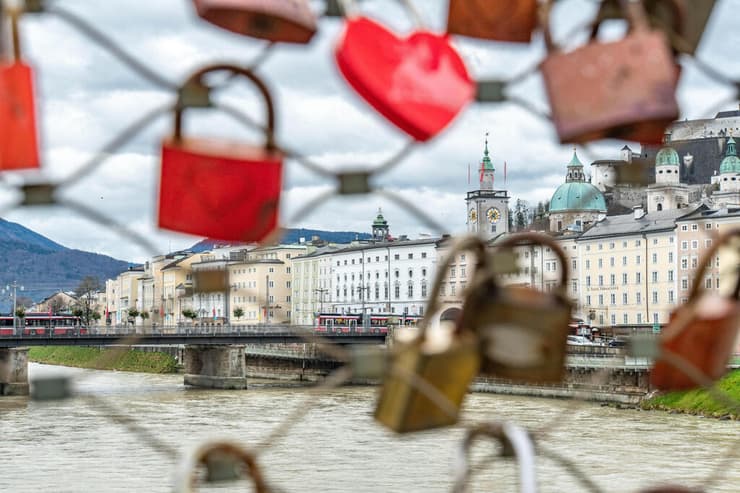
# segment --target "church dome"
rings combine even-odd
[[[568,182],[559,186],[551,198],[549,212],[576,211],[591,211],[606,212],[607,209],[604,197],[600,190],[590,183],[582,182]]]
[[[591,211],[606,212],[607,209],[604,197],[600,190],[590,183],[586,182],[586,178],[583,170],[583,166],[577,156],[574,148],[573,156],[571,160],[567,165],[566,182],[559,186],[551,198],[549,212],[577,211]]]
[[[740,173],[740,158],[737,156],[735,140],[731,137],[727,140],[727,148],[726,155],[721,162],[720,167],[720,174],[729,173]]]
[[[673,148],[669,147],[662,147],[658,152],[655,159],[655,166],[665,166],[669,165],[674,166],[679,166],[679,155]]]

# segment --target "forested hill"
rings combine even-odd
[[[74,290],[85,276],[96,276],[102,283],[128,268],[129,263],[108,256],[67,248],[19,224],[0,219],[0,287],[4,288],[15,280],[26,289],[18,292],[18,297],[24,296],[34,301],[38,301],[60,290]],[[0,297],[0,311],[7,312],[12,300],[6,293]]]
[[[355,239],[366,240],[371,238],[371,234],[346,231],[330,231],[307,229],[302,228],[298,229],[289,228],[284,230],[283,235],[279,241],[284,244],[291,244],[298,243],[302,237],[306,242],[311,241],[312,237],[317,236],[322,240],[332,243],[349,243]],[[195,252],[201,252],[213,249],[216,246],[234,244],[230,242],[225,243],[217,240],[209,239],[205,239],[191,246],[189,250]]]

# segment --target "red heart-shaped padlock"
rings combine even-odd
[[[347,20],[345,31],[338,44],[335,55],[339,69],[352,87],[372,106],[395,125],[418,141],[426,141],[440,132],[474,97],[474,85],[459,54],[450,44],[447,36],[424,31],[416,31],[405,39],[401,39],[381,25],[368,18],[359,17]]]

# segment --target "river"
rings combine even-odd
[[[588,403],[573,405],[567,401],[471,393],[465,403],[465,422],[506,419],[536,430],[553,421],[557,426],[539,443],[575,461],[604,491],[635,492],[641,487],[669,480],[696,486],[720,467],[723,476],[709,491],[740,492],[740,471],[735,460],[724,466],[722,460],[740,436],[740,423],[681,415],[616,409]],[[376,388],[347,386],[322,396],[306,418],[258,458],[270,483],[288,492],[444,492],[450,488],[452,467],[463,432],[461,427],[398,437],[377,425],[371,417]],[[15,398],[0,398],[0,492],[172,491],[174,460],[142,443],[138,438],[104,416],[105,410],[84,397],[44,403]],[[30,376],[61,372],[74,376],[79,395],[100,395],[107,403],[135,417],[164,442],[180,451],[210,437],[231,437],[248,445],[257,443],[307,396],[303,389],[282,387],[259,381],[248,391],[213,391],[184,388],[181,375],[158,375],[73,369],[30,364]],[[510,462],[499,459],[489,461],[475,476],[470,491],[517,491],[516,471]],[[539,490],[549,492],[584,491],[572,477],[549,459],[537,457]],[[492,448],[484,442],[473,451],[475,460],[485,459]],[[217,491],[234,491],[234,484],[220,486]]]

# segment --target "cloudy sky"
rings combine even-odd
[[[172,94],[145,81],[116,59],[54,15],[26,16],[21,25],[24,55],[37,68],[44,176],[56,180],[67,178],[121,130],[152,109],[173,102]],[[533,203],[548,198],[562,179],[572,148],[559,145],[550,125],[514,104],[486,104],[469,105],[444,132],[425,145],[418,146],[403,162],[374,181],[375,185],[401,193],[453,232],[465,231],[464,193],[474,187],[467,184],[469,164],[474,170],[481,157],[485,132],[490,132],[489,145],[497,172],[497,186],[503,183],[503,161],[507,161],[509,194]],[[321,19],[318,33],[308,46],[280,46],[258,70],[270,86],[277,105],[277,141],[308,156],[328,168],[373,167],[406,145],[407,139],[350,90],[334,65],[333,48],[342,27],[339,19]],[[264,42],[231,34],[199,20],[187,0],[157,0],[152,2],[60,0],[56,4],[83,17],[168,80],[178,83],[199,67],[217,60],[247,64],[265,46]],[[172,118],[164,115],[65,192],[63,196],[87,205],[149,238],[160,253],[189,246],[200,239],[156,230],[156,197],[160,139],[170,131]],[[311,199],[331,189],[334,183],[287,161],[281,215],[284,226],[339,230],[367,231],[378,207],[382,207],[394,235],[435,233],[398,205],[380,196],[334,197],[297,222],[289,221]],[[63,207],[38,207],[12,210],[3,215],[64,245],[140,262],[151,253],[118,233]],[[509,78],[535,64],[545,53],[539,34],[530,46],[459,39],[454,42],[475,78]],[[740,0],[719,0],[697,56],[733,78],[740,79],[740,65],[736,49],[740,36],[735,14],[740,9]],[[713,115],[711,108],[734,94],[731,89],[708,78],[686,58],[678,95],[684,118],[701,118]],[[187,115],[188,134],[229,137],[258,142],[260,137],[213,111],[193,110]],[[596,8],[593,0],[558,1],[553,17],[553,34],[557,40],[589,20]],[[394,0],[369,0],[361,2],[362,11],[404,33],[414,28]],[[235,83],[222,98],[259,120],[264,113],[249,85]],[[510,91],[531,101],[537,108],[548,110],[539,76],[531,76]],[[442,30],[446,15],[445,0],[415,0],[429,26]],[[611,140],[580,151],[583,161],[616,157],[623,143]],[[7,175],[1,208],[16,201],[15,184],[41,179],[33,173]],[[619,36],[625,26],[612,22],[605,28],[607,38]],[[565,43],[572,47],[584,39],[582,35]],[[323,8],[322,2],[314,1],[315,10]],[[724,109],[737,107],[732,101]]]

